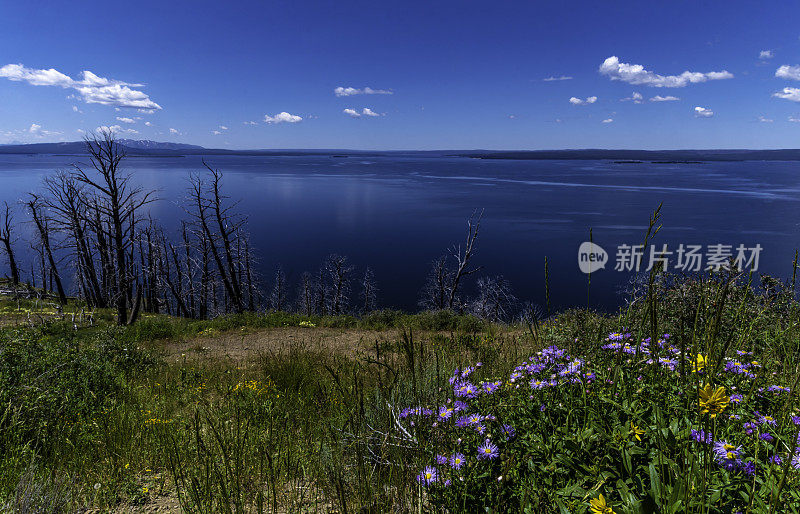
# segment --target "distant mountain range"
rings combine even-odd
[[[335,149],[305,150],[245,150],[211,149],[189,144],[143,140],[120,139],[128,154],[134,156],[232,155],[247,156],[294,156],[317,155],[337,158],[391,155],[416,155],[458,157],[485,159],[542,160],[612,160],[624,163],[643,161],[656,162],[723,161],[765,160],[778,161],[800,161],[800,149],[753,150],[743,149],[701,150],[618,150],[596,149],[517,151],[492,151],[486,150],[460,151],[364,151]],[[86,147],[83,141],[70,142],[0,145],[0,154],[37,154],[86,155]]]

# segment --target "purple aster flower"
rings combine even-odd
[[[759,415],[757,422],[760,426],[761,425],[765,424],[773,426],[777,424],[776,420],[773,417],[765,415]]]
[[[499,448],[488,439],[486,439],[484,443],[478,448],[478,459],[483,460],[489,459],[489,460],[497,458],[499,455]]]
[[[444,487],[449,487],[452,483],[450,479],[446,479],[443,484]]]
[[[475,369],[475,368],[470,366],[464,369],[461,374],[461,377],[464,378],[468,377]]]
[[[486,430],[486,429],[485,425],[481,424],[477,424],[479,425],[475,425],[474,428],[479,434],[484,434]]]
[[[438,465],[442,465],[447,464],[448,460],[448,458],[442,455],[436,455],[436,461]]]
[[[469,418],[466,416],[462,416],[457,419],[455,423],[456,427],[462,428],[467,426],[469,423]]]
[[[796,425],[800,425],[800,416],[792,416],[791,418],[792,422]]]
[[[731,403],[739,403],[742,401],[743,397],[741,394],[733,394],[729,396]]]
[[[773,455],[768,459],[770,463],[777,465],[781,465],[783,461],[783,459],[778,455]]]
[[[468,406],[465,402],[458,400],[453,403],[454,412],[460,412],[467,409],[469,407]]]
[[[491,394],[498,390],[500,387],[502,383],[501,381],[497,381],[495,382],[483,382],[481,385],[486,394]]]
[[[450,379],[450,383],[453,384],[455,380],[459,377],[460,377],[460,371],[458,367],[456,367],[453,372],[453,374],[451,378]]]
[[[747,435],[751,435],[755,430],[757,428],[758,424],[753,422],[745,422],[743,426],[744,430]]]
[[[707,434],[704,430],[699,430],[691,429],[691,437],[694,441],[702,443],[709,444],[712,442],[712,437],[710,433]]]
[[[755,474],[756,470],[756,466],[754,462],[752,461],[747,461],[740,465],[743,472],[749,476],[753,476]]]
[[[464,465],[465,461],[465,456],[461,453],[455,453],[450,457],[449,461],[450,465],[453,469],[458,470]]]
[[[477,425],[481,423],[485,418],[485,417],[479,414],[475,413],[474,414],[468,415],[467,418],[467,423],[471,425]]]
[[[510,440],[514,438],[516,436],[516,432],[513,426],[506,424],[505,423],[502,427],[506,440]]]
[[[765,433],[761,433],[759,437],[763,440],[767,442],[771,442],[774,441],[774,437],[769,433],[767,432],[763,432]]]
[[[532,380],[530,383],[531,388],[534,389],[542,389],[549,386],[551,384],[550,383],[546,381],[536,380]]]
[[[474,398],[478,395],[478,390],[475,385],[468,381],[457,381],[454,385],[454,395],[457,397],[470,398]]]
[[[790,392],[790,388],[776,385],[772,385],[765,389],[769,392],[779,393],[786,392]]]
[[[741,447],[736,447],[735,445],[729,444],[727,441],[721,440],[714,444],[713,450],[718,459],[732,461],[738,459],[741,451]]]
[[[436,482],[438,478],[438,474],[436,468],[427,465],[417,477],[417,482],[422,484],[428,486]]]
[[[576,359],[571,362],[560,371],[558,373],[559,376],[567,376],[577,374],[580,372],[583,363],[580,359]]]
[[[439,410],[438,415],[438,419],[441,420],[447,420],[451,418],[453,416],[454,410],[452,407],[442,406]]]

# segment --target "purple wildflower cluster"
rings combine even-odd
[[[756,376],[752,371],[753,367],[754,368],[753,364],[733,359],[727,359],[725,363],[724,372],[742,375],[747,378],[752,380],[756,378]]]
[[[463,369],[455,369],[449,381],[453,388],[453,397],[436,411],[435,420],[430,426],[444,428],[448,426],[454,428],[472,430],[483,436],[484,441],[476,450],[475,456],[469,457],[458,451],[448,457],[440,454],[435,456],[435,465],[426,466],[417,477],[417,481],[424,486],[438,486],[447,487],[452,482],[445,477],[469,464],[470,458],[474,461],[490,461],[499,457],[500,448],[491,438],[491,433],[502,435],[506,442],[512,441],[516,436],[516,431],[513,426],[506,424],[498,425],[495,430],[490,429],[497,420],[494,415],[481,413],[474,410],[475,404],[482,397],[494,394],[502,389],[503,380],[477,381],[471,380],[471,376],[481,367],[481,362]],[[415,417],[432,417],[433,412],[422,407],[404,409],[400,414],[401,419]],[[549,358],[557,358],[558,351]],[[463,444],[460,436],[456,444]],[[525,376],[523,372],[520,377]]]
[[[588,384],[597,379],[586,360],[572,356],[563,348],[550,346],[516,366],[504,380],[481,380],[475,377],[482,363],[455,370],[449,380],[453,393],[453,397],[435,411],[420,406],[402,409],[400,419],[409,419],[412,426],[425,420],[435,430],[454,430],[455,452],[450,455],[435,454],[435,464],[424,467],[416,478],[422,486],[446,487],[458,480],[463,469],[478,466],[486,467],[506,450],[506,445],[513,445],[517,435],[515,428],[480,409],[484,398],[491,395],[507,395],[527,382],[530,387],[530,399],[542,402],[540,410],[544,412],[550,389],[572,384]],[[683,359],[699,372],[709,363],[693,353],[685,355],[671,343],[669,334],[665,334],[654,343],[649,337],[637,342],[628,331],[610,333],[602,346],[603,350],[637,356],[639,363],[655,364],[675,372]],[[747,435],[757,434],[749,440],[771,449],[760,460],[778,466],[791,456],[791,465],[800,470],[800,449],[793,455],[777,455],[778,428],[776,419],[756,411],[743,412],[744,397],[728,384],[732,407],[721,419],[731,420]],[[689,439],[707,446],[717,464],[730,472],[753,476],[756,472],[756,465],[741,446],[724,439],[715,440],[714,434],[693,428]],[[744,379],[755,380],[760,364],[752,359],[752,352],[737,351],[737,358],[724,360],[724,370],[728,375],[727,381]],[[779,401],[779,396],[790,392],[790,388],[779,385],[772,385],[758,390],[755,400],[761,407]],[[800,426],[800,416],[791,416],[792,423]],[[740,390],[752,390],[749,385]]]
[[[399,415],[400,418],[403,419],[414,416],[421,417],[429,417],[433,415],[433,411],[431,409],[420,407],[415,407],[413,408],[406,408],[401,411]]]

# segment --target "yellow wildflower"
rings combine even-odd
[[[644,434],[644,430],[635,425],[632,421],[631,424],[631,433],[638,441],[642,441],[640,436]]]
[[[701,354],[697,354],[696,361],[693,365],[693,371],[698,372],[702,371],[705,367],[709,365],[709,361],[707,357],[706,357]]]
[[[699,404],[702,414],[709,414],[710,418],[712,419],[725,410],[731,400],[725,393],[725,388],[720,386],[715,389],[710,383],[699,391]]]
[[[604,497],[601,493],[597,498],[589,501],[590,505],[590,510],[592,514],[615,514],[611,506],[607,504]]]

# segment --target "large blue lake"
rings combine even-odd
[[[414,309],[431,262],[464,239],[467,219],[475,209],[485,209],[475,260],[483,275],[504,275],[519,298],[544,304],[544,258],[549,258],[552,304],[557,307],[586,304],[587,277],[578,268],[577,251],[593,230],[593,240],[608,252],[610,261],[605,269],[592,274],[590,301],[597,307],[612,308],[622,301],[618,291],[632,277],[630,272],[614,271],[617,246],[642,242],[650,213],[663,201],[662,229],[655,242],[674,250],[680,244],[708,245],[761,246],[759,271],[789,277],[795,249],[800,245],[800,162],[713,162],[689,164],[619,163],[607,161],[533,161],[487,160],[441,156],[395,155],[340,158],[325,156],[277,157],[208,156],[207,162],[223,171],[226,192],[248,218],[252,242],[259,258],[259,268],[267,287],[280,263],[293,285],[303,271],[316,271],[328,253],[348,255],[356,268],[372,267],[378,283],[380,306]],[[170,229],[177,225],[189,174],[203,170],[199,156],[175,158],[131,157],[124,164],[142,186],[158,190],[159,202],[152,207],[154,216]],[[0,200],[14,201],[39,188],[43,177],[78,160],[75,156],[0,155]],[[20,234],[30,229],[20,224]],[[3,259],[0,273],[7,272]]]

